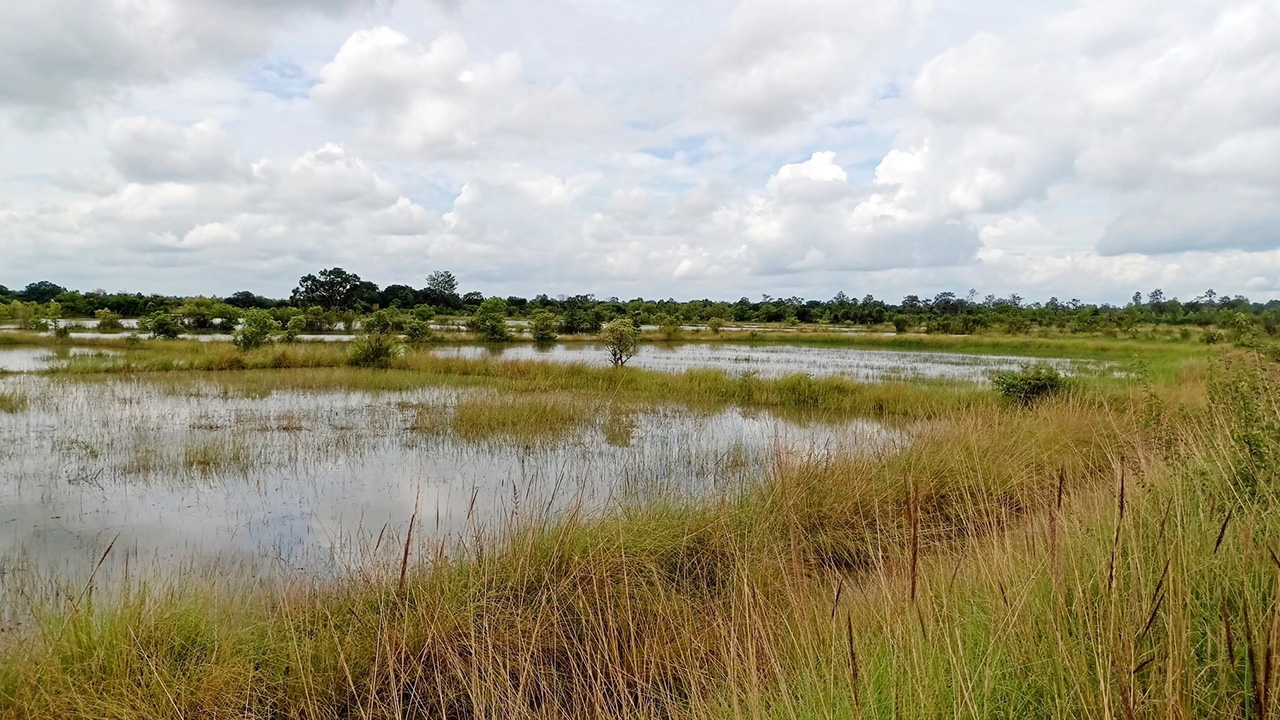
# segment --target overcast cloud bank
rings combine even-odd
[[[90,4],[57,2],[0,6],[0,158],[6,171],[0,196],[0,283],[14,286],[45,277],[70,286],[224,295],[241,288],[280,296],[305,272],[337,264],[378,282],[419,284],[431,269],[448,268],[484,292],[733,297],[760,293],[828,297],[837,290],[893,296],[951,290],[1119,301],[1155,287],[1189,298],[1210,287],[1262,299],[1280,297],[1280,6],[1273,2],[1230,0],[930,3],[919,0],[749,0],[697,3],[555,2],[522,9],[489,2],[114,0]]]

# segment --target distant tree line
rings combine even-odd
[[[267,298],[245,290],[220,298],[72,291],[45,279],[14,291],[0,285],[0,317],[47,317],[52,307],[58,317],[143,318],[169,312],[188,330],[230,330],[248,310],[266,310],[282,326],[300,332],[350,328],[355,320],[381,310],[377,323],[400,327],[409,317],[424,323],[439,315],[475,317],[480,309],[489,322],[495,314],[537,321],[564,334],[595,332],[611,320],[625,316],[638,324],[677,326],[682,323],[751,323],[893,325],[897,330],[966,334],[990,327],[1018,334],[1036,327],[1052,327],[1074,332],[1125,331],[1146,323],[1224,327],[1247,322],[1270,334],[1280,334],[1280,300],[1257,304],[1244,297],[1220,295],[1210,290],[1188,301],[1166,296],[1161,290],[1134,294],[1126,305],[1088,304],[1075,299],[1029,302],[1016,295],[1002,297],[944,292],[928,298],[910,294],[896,303],[866,295],[859,299],[842,292],[827,300],[764,296],[754,300],[745,296],[736,301],[598,298],[592,295],[487,298],[480,292],[459,293],[459,280],[448,270],[430,273],[422,287],[394,284],[383,287],[337,267],[302,276],[289,298]]]

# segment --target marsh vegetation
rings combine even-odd
[[[43,353],[0,379],[0,624],[0,717],[222,717],[329,718],[1264,716],[1276,713],[1277,536],[1280,424],[1277,366],[1257,343],[1164,339],[888,336],[790,338],[783,329],[749,343],[639,344],[627,367],[614,367],[603,344],[476,346],[416,343],[375,325],[350,344],[96,340],[74,354],[46,335],[12,335],[6,350]]]

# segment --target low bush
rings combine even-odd
[[[511,339],[506,327],[506,315],[507,307],[505,301],[500,298],[494,297],[486,299],[482,302],[471,321],[471,329],[479,335],[481,339],[487,342],[504,342]]]
[[[280,330],[280,325],[267,310],[251,310],[246,313],[240,326],[233,334],[233,343],[240,349],[246,351],[256,349],[271,342],[272,335]]]
[[[123,330],[123,325],[120,315],[106,308],[102,308],[95,312],[95,317],[98,321],[96,326],[97,332],[117,332]]]
[[[368,333],[358,337],[352,342],[348,356],[348,364],[357,367],[367,367],[384,368],[388,367],[392,359],[400,355],[403,350],[402,346],[391,335],[384,333]]]
[[[429,324],[427,322],[414,318],[405,322],[404,327],[404,334],[409,341],[416,343],[432,340],[434,336]]]
[[[1025,406],[1030,405],[1042,398],[1065,392],[1069,385],[1069,379],[1053,366],[1041,363],[1023,365],[1019,370],[992,372],[990,379],[997,392],[1004,397]]]
[[[160,311],[142,318],[139,322],[139,329],[157,339],[174,339],[180,336],[184,330],[178,319],[168,312]]]
[[[558,321],[555,315],[549,311],[541,309],[534,312],[530,319],[530,332],[533,339],[537,342],[550,342],[556,340],[558,336],[556,332]]]
[[[308,321],[306,317],[299,315],[290,318],[284,326],[283,342],[295,342],[300,334],[304,333],[308,328]]]

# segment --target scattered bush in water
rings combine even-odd
[[[415,318],[405,322],[404,327],[404,334],[408,340],[415,343],[432,340],[434,336],[429,324],[425,321]]]
[[[385,309],[376,311],[361,321],[362,329],[370,333],[387,333],[398,332],[403,329],[404,319],[394,310]]]
[[[677,319],[667,314],[660,314],[653,319],[659,327],[659,332],[663,339],[667,341],[673,341],[679,339],[682,333],[681,327]]]
[[[602,319],[598,308],[594,308],[588,311],[575,307],[565,312],[560,321],[560,333],[570,335],[584,333],[595,333],[600,331],[602,327]]]
[[[69,339],[73,328],[72,324],[56,322],[55,320],[53,327],[53,334],[55,338],[62,339]]]
[[[991,382],[999,394],[1022,405],[1030,405],[1042,398],[1061,393],[1069,387],[1069,379],[1053,366],[1042,363],[1023,365],[1018,371],[997,371],[990,375]]]
[[[139,324],[139,329],[155,338],[164,339],[175,339],[183,333],[183,327],[171,313],[159,311],[140,319]]]
[[[614,367],[622,367],[635,354],[638,344],[639,334],[629,318],[618,318],[605,325],[599,334],[609,353],[611,362]]]
[[[485,342],[503,342],[510,339],[506,324],[506,317],[507,305],[503,299],[496,297],[483,300],[472,319],[471,324],[472,330],[478,334]]]
[[[392,359],[396,357],[402,352],[403,348],[392,335],[385,333],[368,333],[358,337],[352,342],[348,358],[348,364],[353,366],[383,368],[388,367]]]
[[[272,335],[280,330],[280,325],[267,310],[248,310],[239,328],[233,334],[233,343],[242,350],[246,351],[256,349],[271,342]]]
[[[123,330],[123,324],[121,320],[121,316],[107,308],[96,310],[95,317],[97,320],[96,328],[98,332],[115,332]]]
[[[288,320],[284,327],[283,342],[295,342],[298,336],[308,329],[308,319],[300,315],[295,315]]]
[[[558,322],[554,314],[544,309],[539,309],[533,313],[530,319],[530,331],[534,340],[538,342],[550,342],[556,340],[558,336],[556,331]]]
[[[723,318],[713,317],[707,323],[708,329],[714,334],[718,334],[722,331],[724,324]]]
[[[911,317],[905,314],[898,314],[892,317],[892,322],[896,332],[899,333],[905,333],[911,326]]]

